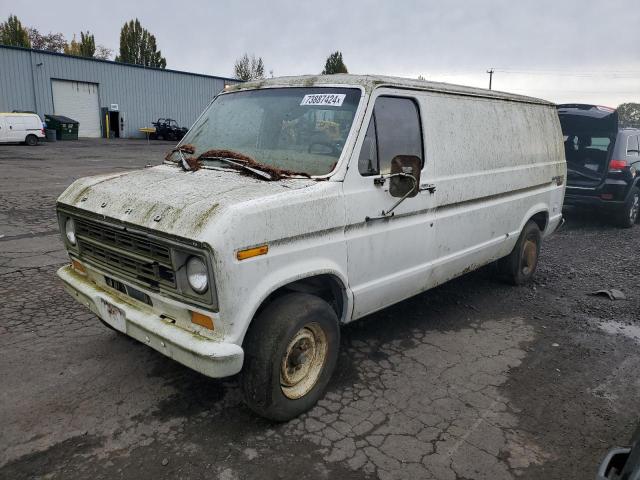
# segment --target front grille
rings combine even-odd
[[[143,236],[124,231],[98,223],[77,219],[76,222],[76,234],[99,242],[107,246],[112,247],[134,253],[162,262],[171,263],[170,248],[152,241]]]
[[[83,219],[76,219],[76,235],[78,242],[79,253],[81,257],[105,267],[110,271],[119,273],[143,283],[147,286],[154,288],[165,287],[176,289],[176,283],[175,273],[171,261],[171,254],[169,248],[148,239],[141,235],[128,232],[109,226]]]

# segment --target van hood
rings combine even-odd
[[[195,172],[185,172],[173,165],[162,165],[153,168],[85,178],[77,180],[59,197],[58,202],[107,217],[138,226],[182,237],[201,240],[200,235],[211,222],[231,206],[270,196],[282,194],[293,189],[305,188],[318,183],[310,179],[286,179],[271,182],[252,178],[239,172],[202,169]]]

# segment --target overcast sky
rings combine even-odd
[[[637,0],[491,0],[407,1],[325,0],[318,2],[273,0],[261,2],[252,0],[207,1],[203,0],[162,1],[112,0],[108,1],[66,0],[59,2],[0,0],[0,16],[4,21],[9,13],[16,14],[25,25],[37,27],[41,32],[61,32],[69,39],[81,30],[91,30],[97,42],[118,52],[120,27],[126,21],[136,17],[154,34],[169,68],[231,77],[235,58],[247,52],[262,56],[268,70],[273,70],[274,76],[319,73],[328,54],[341,49],[350,73],[375,73],[411,77],[422,75],[427,79],[484,87],[488,86],[487,68],[495,68],[493,85],[495,89],[531,95],[559,102],[575,101],[615,106],[626,101],[640,102],[640,5]]]

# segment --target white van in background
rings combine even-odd
[[[0,143],[24,143],[31,146],[37,146],[39,139],[45,139],[45,134],[42,121],[38,115],[33,113],[0,113]]]

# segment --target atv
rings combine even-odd
[[[152,125],[156,128],[155,133],[152,133],[149,138],[153,140],[161,140],[178,141],[182,139],[189,129],[179,126],[176,120],[168,118],[159,118],[156,122],[152,122]]]

